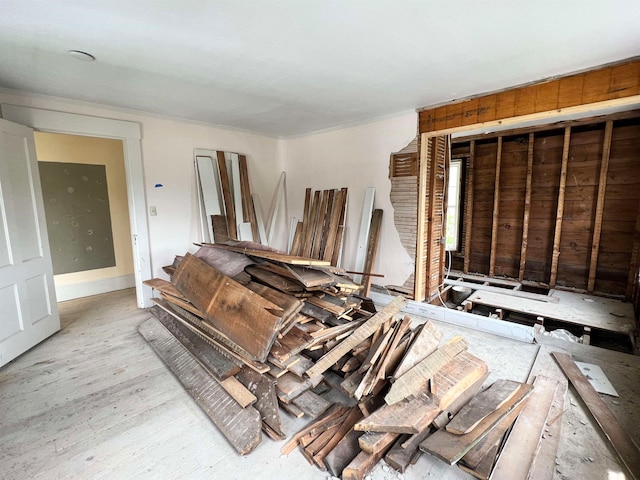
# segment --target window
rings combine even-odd
[[[461,204],[461,190],[462,168],[462,159],[451,159],[449,167],[449,171],[447,201],[446,226],[446,251],[457,251],[459,247],[459,232]]]

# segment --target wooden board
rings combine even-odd
[[[569,355],[557,352],[552,352],[554,357],[571,383],[577,391],[592,415],[619,456],[622,462],[634,479],[640,479],[640,450],[624,428],[575,364]]]
[[[217,159],[221,185],[224,203],[224,207],[227,221],[227,231],[231,239],[238,239],[237,232],[236,219],[230,182],[225,155],[225,152],[221,151],[217,151]]]
[[[252,248],[219,244],[211,245],[211,246],[228,250],[258,258],[274,261],[290,265],[315,266],[331,266],[329,261],[320,260],[304,257],[289,255],[268,250],[259,250]]]
[[[342,480],[364,480],[367,473],[369,473],[378,462],[391,447],[395,441],[398,435],[392,435],[385,437],[385,443],[380,445],[380,449],[377,453],[372,454],[362,451],[356,456],[342,472]]]
[[[265,269],[259,265],[250,265],[245,268],[245,272],[249,274],[250,276],[267,285],[284,293],[293,294],[303,292],[304,289],[300,283],[292,279],[284,277],[274,272]]]
[[[143,281],[143,284],[147,285],[158,291],[175,297],[179,299],[187,301],[187,298],[170,282],[162,279],[156,278]]]
[[[511,398],[520,386],[520,383],[511,380],[499,379],[488,388],[476,396],[464,407],[460,411],[446,426],[446,431],[460,435],[468,433],[481,421]]]
[[[140,333],[179,380],[195,401],[220,430],[230,443],[240,454],[245,455],[254,450],[261,441],[261,424],[260,415],[254,407],[241,408],[189,353],[156,318],[150,318],[137,327]]]
[[[446,344],[439,348],[409,370],[395,381],[385,397],[385,401],[390,405],[399,401],[413,394],[421,389],[427,381],[435,375],[437,371],[450,361],[455,356],[467,348],[467,342],[460,337],[455,337]]]
[[[526,400],[533,387],[527,384],[523,384],[516,394],[499,409],[487,417],[473,430],[469,433],[464,435],[458,435],[450,433],[443,429],[437,431],[430,436],[420,445],[420,449],[425,452],[432,454],[451,464],[455,463],[488,434],[509,412],[515,408],[522,402]]]
[[[308,390],[303,393],[293,400],[294,405],[301,409],[306,415],[313,419],[316,418],[327,410],[333,403],[316,394],[310,390]]]
[[[158,306],[153,306],[150,311],[175,338],[187,348],[190,352],[202,365],[205,369],[219,381],[222,381],[234,375],[240,371],[240,367],[234,362],[230,360],[212,348],[192,331],[180,323],[172,316],[167,312]]]
[[[442,337],[442,332],[436,328],[430,320],[426,320],[428,321],[420,327],[420,330],[409,347],[405,355],[396,369],[391,378],[395,380],[401,376],[414,366],[436,350]]]
[[[252,405],[257,401],[257,398],[240,382],[233,376],[219,382],[220,384],[234,399],[242,408],[246,408],[247,406]]]
[[[413,460],[421,453],[418,447],[421,442],[425,440],[430,433],[430,428],[426,428],[425,430],[409,437],[404,436],[399,437],[393,447],[389,450],[385,456],[385,462],[390,466],[399,472],[404,473]]]
[[[382,225],[383,209],[375,209],[372,215],[366,254],[362,279],[363,291],[363,296],[369,296],[372,278],[370,274],[374,271],[374,266],[377,254]]]
[[[440,411],[437,402],[425,393],[417,394],[411,399],[404,399],[391,405],[384,405],[380,408],[356,424],[354,428],[359,431],[387,433],[388,432],[402,434],[414,434],[420,432],[430,424]]]
[[[527,480],[530,469],[533,463],[544,428],[554,399],[555,393],[559,385],[557,381],[543,376],[538,376],[534,382],[534,389],[527,403],[518,417],[507,439],[493,470],[492,479],[499,480]]]
[[[264,362],[274,342],[282,322],[282,310],[276,305],[226,276],[193,255],[187,254],[177,268],[172,280],[178,289],[199,309],[205,313],[206,320],[249,354],[253,360]]]
[[[399,312],[406,303],[406,298],[399,296],[394,299],[380,311],[370,318],[347,338],[318,360],[314,366],[306,372],[308,376],[313,377],[324,372],[336,363],[340,358],[367,338],[373,335],[381,324]]]
[[[274,382],[264,375],[259,374],[248,367],[243,367],[236,377],[257,399],[256,403],[253,406],[260,414],[262,420],[263,428],[267,427],[270,432],[275,435],[275,439],[282,440],[287,436],[283,433]]]
[[[341,477],[343,470],[357,455],[360,451],[358,440],[363,433],[355,430],[352,430],[345,435],[327,455],[324,459],[324,463],[331,474],[336,477]]]

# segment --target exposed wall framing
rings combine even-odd
[[[537,126],[535,134],[528,130],[514,130],[483,138],[457,139],[453,147],[454,155],[466,154],[473,158],[473,167],[468,173],[470,185],[467,194],[471,195],[473,215],[465,213],[463,234],[468,243],[464,245],[466,271],[493,276],[503,276],[533,282],[632,297],[637,276],[639,250],[640,180],[640,112],[628,112],[599,119],[571,122],[571,126],[549,124],[546,131]]]

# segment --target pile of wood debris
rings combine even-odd
[[[172,281],[155,279],[145,282],[158,291],[154,315],[138,329],[239,453],[248,454],[260,443],[263,431],[274,440],[285,440],[289,432],[282,431],[280,409],[297,417],[309,416],[312,423],[289,439],[280,450],[287,455],[297,447],[310,463],[343,479],[363,479],[381,458],[402,473],[423,451],[460,466],[479,478],[521,478],[534,477],[549,465],[534,460],[551,407],[563,404],[566,385],[539,375],[533,385],[500,379],[481,391],[489,373],[485,362],[467,351],[467,342],[459,336],[441,345],[441,334],[431,322],[415,324],[409,317],[397,316],[407,301],[399,296],[377,312],[371,300],[358,294],[361,288],[328,262],[283,254],[255,244],[240,243],[232,245],[203,245],[194,255],[187,254],[165,269]],[[526,422],[518,429],[517,417],[528,410]],[[514,462],[524,476],[513,476]],[[514,426],[507,442],[502,441],[510,427]],[[328,389],[338,391],[341,395],[325,395]],[[341,403],[326,400],[337,396],[344,399]]]

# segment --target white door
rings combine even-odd
[[[0,358],[0,367],[45,339],[60,329],[60,323],[54,288],[53,274],[33,133],[30,128],[0,119]]]

